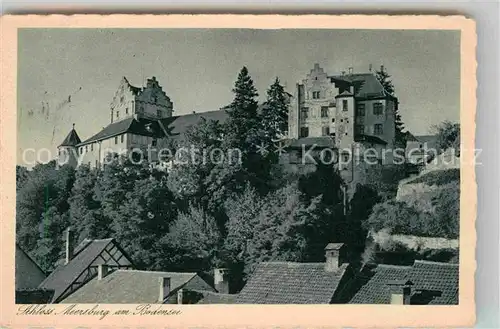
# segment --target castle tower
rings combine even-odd
[[[73,127],[72,129],[63,141],[58,147],[58,165],[61,166],[66,164],[76,168],[78,164],[78,154],[77,145],[82,142],[74,128],[75,124],[73,122]]]

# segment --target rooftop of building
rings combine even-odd
[[[241,304],[327,304],[331,303],[342,279],[348,267],[348,264],[343,264],[336,270],[328,272],[325,268],[325,263],[306,263],[284,262],[263,262],[258,264],[254,272],[249,280],[241,291],[236,299],[236,303]]]

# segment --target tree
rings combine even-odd
[[[256,89],[250,76],[247,68],[243,67],[239,73],[233,89],[234,97],[233,101],[229,106],[229,118],[226,122],[225,132],[226,132],[225,138],[226,144],[230,147],[238,147],[245,151],[251,144],[256,142],[256,138],[258,133],[258,119],[257,114],[258,105],[257,98],[258,94]]]
[[[26,167],[16,165],[16,191],[23,187],[25,182],[27,181],[29,174],[29,172]]]
[[[271,139],[275,139],[287,130],[288,118],[288,104],[287,95],[277,76],[274,82],[267,91],[267,100],[263,107],[261,117],[262,117],[261,121],[264,130],[267,136],[270,136]]]
[[[106,222],[102,220],[101,205],[95,198],[94,191],[99,173],[96,169],[92,169],[87,165],[82,165],[77,168],[75,182],[72,189],[70,198],[68,200],[70,207],[69,211],[71,224],[79,235],[79,240],[86,238],[105,238],[101,235],[105,232],[109,232],[109,226],[105,226]]]
[[[126,192],[125,198],[123,203],[119,209],[120,216],[116,218],[113,223],[114,235],[119,242],[121,242],[125,249],[134,261],[134,263],[138,268],[153,269],[157,269],[162,262],[161,245],[159,242],[169,231],[169,224],[174,221],[177,214],[177,210],[171,193],[167,188],[164,180],[152,176],[136,180],[132,189]]]
[[[188,212],[180,212],[176,220],[170,224],[169,231],[160,241],[164,255],[161,259],[161,267],[174,270],[189,271],[207,271],[217,266],[218,253],[221,242],[221,236],[214,218],[198,207],[190,206]]]
[[[406,147],[406,134],[402,132],[404,128],[404,124],[402,121],[401,115],[400,115],[398,106],[396,104],[395,109],[395,130],[396,128],[395,137],[395,145],[399,147]],[[380,70],[376,72],[376,76],[377,80],[381,83],[385,90],[389,95],[394,96],[395,94],[395,88],[393,83],[389,74],[383,65],[381,65]]]
[[[433,126],[433,129],[437,136],[437,143],[438,151],[444,151],[450,148],[454,151],[457,156],[461,155],[460,154],[460,123],[453,123],[447,120],[437,125]]]
[[[38,263],[44,271],[49,272],[53,271],[57,262],[62,255],[64,243],[63,238],[63,231],[70,225],[68,213],[60,214],[55,206],[51,206],[43,215],[44,227],[40,238],[37,242],[37,248],[35,249],[34,256]]]
[[[28,175],[24,184],[16,193],[16,239],[23,249],[30,252],[35,249],[43,231],[44,231],[49,209],[53,208],[51,211],[52,214],[64,215],[69,209],[69,205],[67,201],[74,181],[74,169],[69,166],[62,166],[57,170],[55,160],[45,164],[36,164]]]

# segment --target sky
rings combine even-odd
[[[383,65],[391,76],[400,102],[400,113],[406,128],[415,135],[430,134],[432,125],[447,120],[458,122],[460,105],[460,35],[458,31],[407,30],[289,30],[208,29],[21,29],[18,35],[18,127],[17,164],[35,160],[33,153],[26,153],[24,162],[22,158],[23,151],[29,149],[49,149],[55,157],[55,150],[71,129],[73,124],[82,141],[96,133],[110,122],[110,103],[122,77],[126,76],[132,85],[141,86],[148,77],[155,76],[174,105],[174,115],[216,110],[230,103],[233,95],[231,91],[239,71],[243,66],[247,67],[259,93],[260,102],[265,100],[266,90],[277,76],[291,93],[296,83],[301,81],[317,62],[332,76],[353,67],[354,73],[368,72],[370,63],[375,69]],[[42,161],[46,154],[39,153]]]

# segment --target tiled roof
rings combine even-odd
[[[411,268],[410,266],[399,266],[379,264],[377,267],[369,266],[365,266],[359,275],[358,282],[361,286],[349,303],[360,304],[390,304],[390,295],[389,288],[386,283],[391,280],[400,279],[404,278],[410,272]]]
[[[355,87],[355,96],[363,98],[384,97],[389,95],[384,89],[382,85],[378,80],[374,74],[370,73],[364,73],[362,74],[349,74],[338,76],[330,76],[332,82],[339,81],[347,82]]]
[[[436,262],[422,261],[417,260],[413,266],[410,276],[408,277],[414,284],[415,293],[412,297],[412,303],[425,304],[458,304],[458,292],[459,270],[458,264],[440,263]]]
[[[184,134],[188,131],[189,127],[198,124],[202,118],[209,120],[213,120],[218,121],[223,124],[229,116],[227,110],[215,110],[217,111],[212,111],[196,113],[165,118],[160,120],[164,127],[167,132],[168,136],[179,140],[184,138]]]
[[[355,137],[355,141],[358,142],[365,142],[372,143],[376,144],[387,145],[387,142],[376,136],[360,134],[356,134]]]
[[[329,136],[324,136],[322,137],[307,137],[296,139],[290,140],[288,144],[289,148],[297,148],[302,149],[303,145],[305,148],[310,147],[314,146],[318,148],[335,148],[335,139]]]
[[[413,283],[410,304],[441,304],[443,305],[458,304],[458,281],[459,275],[458,264],[441,263],[417,260],[413,266],[404,266],[386,265],[380,264],[376,266],[365,266],[357,280],[360,287],[349,302],[356,304],[390,304],[390,292],[387,283],[392,280],[408,280]]]
[[[325,263],[267,262],[264,262],[259,264],[250,279],[241,291],[236,299],[236,303],[241,304],[329,304],[332,300],[339,284],[346,271],[348,264],[343,264],[337,271],[331,272],[325,271]]]
[[[200,304],[233,304],[235,303],[238,296],[238,294],[225,294],[207,291],[199,291],[203,296],[203,298],[197,303]]]
[[[74,146],[82,142],[81,141],[81,140],[76,132],[74,128],[73,128],[66,137],[60,145],[61,146]]]
[[[170,277],[170,296],[198,275],[194,273],[164,272],[129,270],[117,270],[105,276],[101,281],[96,277],[66,298],[63,302],[66,303],[157,303],[159,291],[159,277]]]
[[[93,262],[114,239],[104,239],[100,240],[93,240],[80,250],[75,250],[75,256],[67,265],[61,264],[40,284],[39,288],[55,290],[54,291],[53,301],[56,301],[71,285]]]
[[[131,117],[113,123],[109,125],[99,132],[93,136],[81,143],[80,145],[88,144],[89,143],[110,138],[125,133],[130,133],[138,135],[154,137],[158,137],[159,138],[164,136],[163,130],[157,121],[144,118],[140,118],[136,119]]]

